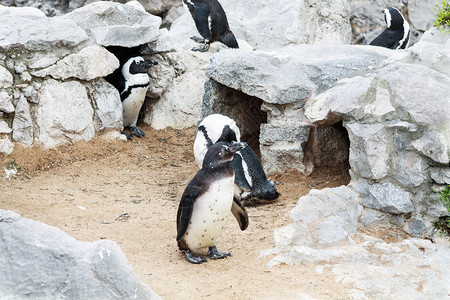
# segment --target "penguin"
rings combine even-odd
[[[242,201],[275,201],[280,195],[277,191],[274,182],[268,179],[256,154],[249,145],[243,149],[235,153],[232,163],[235,173],[235,196]],[[195,160],[200,168],[202,165],[204,156],[209,147],[218,142],[240,142],[241,134],[239,128],[234,120],[226,116],[219,114],[213,114],[206,117],[197,125],[196,136],[194,142],[194,154]]]
[[[198,250],[208,247],[208,256],[212,259],[219,259],[231,256],[231,253],[218,251],[216,245],[227,223],[230,211],[237,220],[241,230],[245,230],[248,226],[248,215],[245,209],[238,199],[233,197],[234,191],[234,170],[231,163],[236,152],[246,147],[246,143],[232,143],[220,142],[211,146],[208,150],[203,161],[202,167],[188,184],[181,198],[177,213],[177,234],[176,239],[179,249],[185,253],[187,261],[194,264],[200,264],[206,262],[207,258],[194,256]]]
[[[235,121],[229,117],[219,114],[213,114],[204,118],[196,127],[196,137],[194,141],[194,157],[197,164],[201,169],[203,163],[203,159],[209,147],[217,142],[239,142],[241,137],[240,130]]]
[[[123,59],[123,62],[119,68],[120,72],[118,71],[105,79],[115,86],[119,91],[123,107],[123,124],[124,128],[129,128],[130,133],[129,134],[124,131],[120,132],[125,135],[130,141],[133,136],[142,137],[146,134],[136,125],[140,111],[145,99],[149,83],[148,71],[150,67],[158,64],[158,61],[152,59],[146,60],[141,56],[134,56],[132,57]]]
[[[183,1],[189,11],[202,38],[196,37],[192,37],[190,38],[199,43],[204,43],[203,47],[195,47],[191,50],[203,52],[208,50],[211,43],[218,41],[224,44],[230,48],[239,48],[238,43],[232,31],[230,30],[227,18],[224,10],[220,3],[216,0],[183,0]]]
[[[408,23],[398,9],[390,7],[383,10],[384,17],[387,27],[384,31],[371,42],[370,45],[384,47],[392,49],[405,49],[409,41],[410,27]]]

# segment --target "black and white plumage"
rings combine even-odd
[[[212,259],[218,259],[227,257],[232,255],[230,253],[217,251],[216,244],[222,233],[227,223],[230,212],[230,210],[238,222],[241,230],[245,230],[248,226],[248,216],[246,211],[237,198],[233,197],[234,191],[234,171],[231,163],[235,152],[245,147],[246,143],[232,143],[219,142],[211,146],[208,150],[203,161],[202,167],[188,184],[181,198],[177,213],[177,235],[176,239],[180,250],[185,252],[187,260],[192,263],[198,264],[208,261],[203,257],[197,257],[192,254],[203,248],[209,247],[208,255]]]
[[[389,7],[383,11],[385,20],[387,27],[384,31],[371,42],[370,45],[379,46],[392,49],[405,49],[407,46],[409,41],[410,27],[408,23],[403,16],[399,10],[393,7]]]
[[[235,197],[242,200],[252,200],[274,201],[280,196],[276,189],[274,182],[268,179],[258,158],[254,151],[248,146],[235,154],[232,165],[235,171]],[[194,156],[197,163],[201,168],[204,156],[209,147],[217,142],[239,142],[241,136],[239,128],[234,120],[226,116],[219,114],[213,114],[206,117],[198,124],[194,146]]]
[[[132,139],[132,136],[142,137],[146,134],[136,125],[140,111],[145,99],[149,84],[149,78],[148,73],[149,67],[158,64],[157,60],[150,59],[146,60],[141,56],[134,56],[130,58],[124,59],[119,71],[106,79],[116,87],[120,94],[123,107],[123,124],[124,128],[129,128],[131,134],[129,134],[124,131],[121,132],[127,136],[127,139]]]
[[[195,41],[203,43],[205,44],[201,47],[191,49],[194,50],[203,52],[208,50],[211,43],[217,41],[221,42],[231,48],[239,48],[238,43],[232,31],[230,30],[227,18],[224,10],[220,3],[216,0],[183,0],[183,2],[187,7],[194,21],[198,31],[202,38],[192,37]]]

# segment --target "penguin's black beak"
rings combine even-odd
[[[156,60],[152,59],[146,59],[145,61],[144,59],[144,63],[147,64],[145,65],[149,67],[154,65],[158,65],[158,62]]]
[[[234,142],[236,143],[232,143],[230,148],[231,152],[233,152],[234,153],[243,149],[248,146],[247,145],[245,142]]]

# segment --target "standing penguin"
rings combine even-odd
[[[235,197],[242,200],[257,200],[274,201],[280,196],[276,189],[274,182],[268,179],[256,154],[248,145],[247,147],[235,153],[232,164],[235,172]],[[209,147],[218,142],[239,142],[241,136],[239,128],[234,120],[226,116],[219,114],[213,114],[206,117],[198,124],[194,146],[194,156],[197,164],[201,167],[206,153]]]
[[[225,12],[220,3],[216,0],[182,0],[187,7],[196,25],[198,31],[203,38],[191,37],[197,42],[205,44],[201,47],[195,48],[191,50],[204,52],[208,50],[211,43],[218,41],[226,45],[231,48],[239,48],[237,41],[229,26]]]
[[[410,26],[398,9],[390,7],[383,10],[384,17],[387,27],[384,31],[371,42],[370,45],[379,46],[388,48],[393,49],[405,49],[409,41]]]
[[[150,66],[156,65],[159,63],[152,59],[146,60],[141,56],[135,56],[130,58],[124,59],[124,63],[121,64],[120,71],[106,78],[106,79],[118,89],[122,101],[123,109],[123,124],[124,128],[129,128],[130,133],[129,134],[122,130],[122,134],[126,135],[127,139],[131,140],[133,136],[142,137],[146,134],[136,125],[140,111],[145,99],[146,94],[148,89],[149,81],[148,71]]]
[[[211,259],[218,259],[231,256],[231,253],[225,252],[219,252],[216,247],[216,244],[227,223],[230,210],[238,222],[241,230],[245,230],[248,226],[248,216],[246,211],[237,198],[233,197],[234,189],[234,171],[231,162],[236,151],[243,149],[247,145],[244,143],[231,143],[220,142],[211,146],[208,150],[203,161],[202,168],[188,184],[182,196],[177,213],[177,235],[176,239],[180,250],[184,251],[187,259],[191,263],[198,264],[208,261],[203,257],[197,257],[192,254],[200,249],[208,247],[208,254]]]

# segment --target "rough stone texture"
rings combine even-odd
[[[70,14],[49,18],[36,8],[21,8],[0,6],[0,17],[11,26],[0,29],[0,35],[4,37],[0,42],[0,120],[12,125],[12,132],[2,133],[15,141],[30,146],[37,140],[46,147],[52,147],[62,143],[81,139],[90,140],[96,132],[106,128],[122,128],[122,109],[117,90],[104,82],[101,78],[111,73],[119,67],[118,59],[103,47],[107,45],[119,45],[129,47],[156,41],[160,33],[159,26],[161,22],[160,18],[147,13],[139,2],[134,1],[124,4],[108,2],[99,2],[74,10],[81,2],[71,3],[62,1],[55,5],[55,10],[62,9],[73,10]],[[32,6],[42,8],[49,7],[44,2],[41,6],[37,0]],[[160,49],[169,43],[165,40],[158,44]],[[20,5],[26,2],[10,3],[7,5]]]
[[[22,11],[24,8],[22,7],[32,7],[37,8],[47,15],[49,17],[51,17],[64,14],[75,9],[94,1],[96,0],[32,0],[0,0],[0,5],[21,7]]]
[[[255,49],[266,49],[277,48],[293,44],[344,44],[349,43],[351,36],[351,30],[349,22],[349,6],[347,0],[331,1],[321,1],[307,0],[303,1],[275,0],[261,2],[230,0],[222,0],[221,3],[227,13],[231,30],[235,33],[236,37],[245,40]]]
[[[0,121],[0,134],[4,133],[8,133],[12,132],[12,130],[9,126],[5,121]]]
[[[338,79],[343,78],[357,74],[382,62],[388,55],[392,55],[392,51],[377,47],[365,47],[342,45],[325,46],[309,45],[296,45],[273,50],[249,52],[226,49],[212,56],[211,60],[206,72],[211,81],[205,85],[205,95],[203,101],[203,116],[212,113],[222,113],[234,118],[233,106],[227,104],[233,91],[239,91],[242,96],[240,102],[244,102],[248,99],[258,98],[262,101],[261,110],[267,114],[266,120],[259,119],[260,123],[256,128],[261,127],[260,141],[261,157],[265,171],[269,174],[282,171],[293,167],[309,175],[313,170],[314,152],[305,158],[305,151],[309,153],[307,146],[313,149],[326,149],[316,144],[308,144],[311,125],[304,115],[305,103],[314,95],[328,89],[335,84]],[[346,145],[347,141],[343,135],[336,135],[333,144]],[[320,136],[324,131],[317,130],[313,132],[315,141],[326,143]],[[264,136],[272,134],[270,128],[280,128],[277,139]],[[348,157],[348,150],[344,149],[335,155],[342,157]],[[300,132],[304,135],[300,138],[297,134],[287,135],[280,132]],[[254,136],[259,133],[258,129],[249,135]],[[223,87],[217,88],[218,83]],[[342,159],[335,162],[342,163]],[[374,103],[373,110],[377,107]]]
[[[411,218],[405,218],[399,223],[409,233],[415,235],[426,235],[430,233],[439,216],[445,216],[443,212],[439,213],[428,200],[431,196],[434,184],[444,184],[450,152],[450,97],[450,78],[447,70],[439,65],[448,65],[449,37],[443,38],[434,30],[424,35],[424,40],[405,51],[397,52],[377,67],[363,75],[341,80],[333,87],[314,98],[309,104],[304,114],[316,125],[327,126],[342,120],[349,133],[350,145],[350,163],[353,186],[360,194],[364,206],[393,214],[412,214]],[[427,101],[423,101],[425,94]]]
[[[16,105],[16,109],[13,122],[13,140],[24,144],[28,146],[32,145],[34,138],[34,132],[32,119],[30,113],[30,108],[29,104],[24,96],[21,96],[17,104]]]
[[[274,231],[274,248],[263,251],[261,256],[271,256],[267,266],[272,267],[280,264],[316,266],[316,274],[323,276],[329,276],[348,287],[348,299],[403,299],[407,297],[415,299],[431,299],[446,298],[450,292],[450,243],[448,239],[436,237],[434,243],[429,240],[411,238],[392,243],[387,243],[380,239],[357,232],[358,219],[364,218],[371,223],[384,219],[377,211],[366,211],[362,214],[358,193],[347,187],[320,190],[311,190],[309,194],[300,198],[296,206],[289,214],[294,223]]]
[[[135,47],[145,43],[154,41],[158,38],[161,19],[147,13],[139,2],[133,1],[123,4],[100,1],[80,8],[61,17],[65,19],[72,20],[87,32],[94,40],[98,45],[109,46]]]
[[[139,279],[116,243],[108,240],[104,240],[90,243],[77,241],[59,229],[25,218],[11,211],[0,210],[0,262],[3,267],[0,271],[0,297],[8,299],[16,298],[91,299],[105,298],[114,299],[160,299],[154,292]]]
[[[91,85],[88,87],[89,91],[90,98],[95,100],[95,114],[99,121],[99,125],[96,126],[96,130],[102,130],[108,128],[123,128],[123,117],[122,113],[123,109],[122,104],[118,90],[114,88],[111,84],[102,79],[98,79],[100,80],[93,81]]]
[[[29,50],[49,50],[56,46],[74,47],[87,40],[88,36],[84,30],[71,20],[59,18],[48,18],[42,12],[37,9],[29,8],[25,10],[21,9],[17,9],[0,6],[0,15],[4,24],[10,25],[0,27],[0,36],[4,37],[0,41],[0,50],[7,51],[19,45]]]
[[[14,149],[14,145],[10,140],[8,137],[3,137],[5,138],[0,138],[0,153],[4,153],[7,155],[11,154]]]
[[[61,83],[53,79],[49,79],[44,82],[39,94],[39,102],[36,111],[36,123],[39,127],[38,140],[46,147],[52,147],[70,140],[84,140],[88,141],[94,137],[93,110],[88,99],[85,87],[80,83],[76,81],[72,81]]]
[[[119,61],[114,55],[101,46],[91,46],[82,49],[77,53],[71,54],[59,61],[54,65],[38,71],[32,72],[32,76],[43,77],[50,76],[56,79],[64,79],[75,78],[88,81],[101,77],[104,77],[110,74],[119,67]]]

